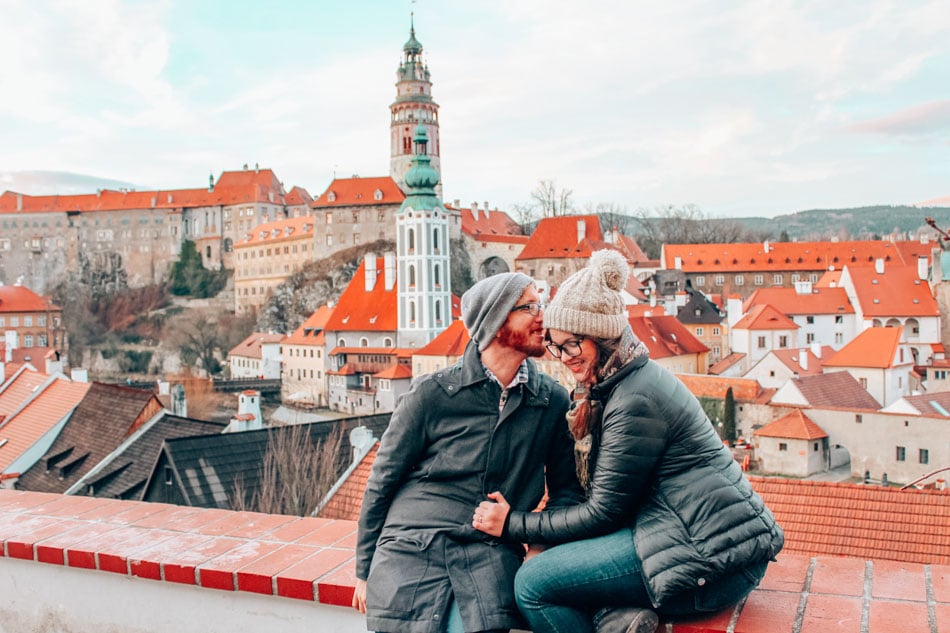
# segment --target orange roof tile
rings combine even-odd
[[[828,434],[799,409],[797,409],[753,432],[756,436],[780,438],[810,440],[828,437]]]
[[[461,320],[454,320],[447,328],[426,345],[414,351],[414,356],[461,356],[470,339],[469,333]]]
[[[401,364],[396,364],[388,368],[372,375],[374,378],[391,379],[391,380],[402,379],[411,379],[413,375],[411,368]]]
[[[824,314],[854,314],[854,309],[849,300],[846,291],[842,288],[813,287],[811,293],[800,294],[793,288],[759,288],[744,302],[743,309],[747,313],[754,305],[769,304],[783,314],[787,315]]]
[[[3,389],[0,393],[0,415],[7,416],[17,411],[29,398],[38,387],[48,380],[49,376],[26,365],[22,365],[13,375],[8,375]]]
[[[676,258],[680,259],[682,270],[686,273],[748,271],[777,272],[807,270],[829,270],[832,266],[839,269],[845,266],[864,266],[873,265],[876,259],[915,265],[917,256],[930,257],[933,244],[916,241],[855,241],[829,242],[769,242],[767,253],[764,243],[666,244],[662,249],[662,266],[668,269],[675,268]]]
[[[939,316],[940,312],[928,282],[919,278],[916,266],[891,266],[885,266],[883,274],[877,273],[874,267],[848,267],[846,273],[851,279],[862,311],[865,317],[913,316]]]
[[[8,415],[0,427],[0,442],[6,441],[0,449],[0,471],[6,468],[38,441],[45,434],[58,423],[74,408],[78,405],[90,387],[89,383],[72,382],[64,378],[56,378],[51,380],[47,386],[22,403],[23,407],[13,415]]]
[[[503,211],[482,209],[475,210],[463,208],[459,210],[461,217],[461,226],[462,232],[469,235],[474,239],[480,240],[489,237],[499,237],[508,238],[514,236],[522,238],[527,242],[528,236],[524,235],[520,225]]]
[[[661,304],[654,306],[647,304],[626,305],[628,319],[651,316],[665,316],[666,312],[665,307]]]
[[[334,309],[324,304],[308,317],[296,330],[283,340],[284,345],[322,345],[325,339],[322,337],[323,329],[331,314]]]
[[[747,355],[743,353],[733,352],[719,361],[710,366],[707,373],[714,375],[719,375],[743,360]]]
[[[308,205],[313,202],[313,199],[307,190],[299,186],[294,186],[286,195],[284,199],[285,204],[289,206]]]
[[[836,353],[833,347],[829,346],[821,346],[821,357],[816,356],[810,349],[777,349],[770,352],[781,362],[791,370],[800,375],[814,375],[822,373],[823,362],[830,358]],[[807,359],[806,363],[807,369],[801,369],[800,358],[802,354],[806,355]]]
[[[360,264],[351,281],[341,295],[324,329],[328,331],[396,331],[398,325],[397,304],[397,281],[388,292],[382,273],[378,277],[373,289],[367,292],[365,288],[365,259]],[[377,258],[377,271],[384,271],[384,258]]]
[[[950,492],[864,485],[778,478],[750,477],[750,481],[785,531],[786,540],[783,552],[823,556],[842,556],[938,565],[950,565],[950,538],[946,537],[950,523]]]
[[[636,317],[628,319],[634,333],[647,347],[653,359],[708,352],[709,348],[700,341],[674,316],[666,316]]]
[[[732,388],[735,401],[750,402],[761,402],[765,396],[769,396],[775,391],[771,389],[764,389],[755,379],[737,378],[725,378],[711,375],[691,374],[677,374],[677,376],[696,397],[724,398],[728,389]]]
[[[812,376],[802,376],[791,380],[808,403],[813,407],[859,410],[879,410],[880,404],[860,384],[848,371],[837,371],[824,373]]]
[[[222,187],[239,187],[258,186],[283,191],[283,187],[279,180],[271,169],[265,168],[264,169],[256,168],[253,170],[247,169],[222,172],[215,185],[215,189]]]
[[[247,358],[262,359],[262,345],[269,345],[278,344],[282,342],[284,335],[271,333],[264,333],[254,332],[229,351],[228,356],[238,356]]]
[[[775,308],[770,305],[764,304],[759,304],[754,306],[733,326],[733,330],[743,329],[755,331],[768,330],[796,330],[800,328],[788,317]]]
[[[350,473],[319,513],[320,518],[354,521],[358,520],[367,481],[378,451],[379,443],[377,442]]]
[[[824,367],[846,367],[889,368],[900,364],[911,364],[913,360],[909,353],[904,363],[900,363],[897,356],[902,330],[898,327],[867,328],[845,345],[831,358],[824,362]]]
[[[314,228],[314,221],[312,217],[304,216],[295,218],[289,218],[263,224],[254,228],[241,239],[234,244],[235,249],[258,246],[264,243],[271,244],[291,240],[312,239]]]
[[[541,219],[521,253],[515,259],[519,260],[549,258],[589,258],[592,252],[591,241],[601,242],[603,238],[597,215],[585,215],[583,216],[564,216]],[[585,229],[585,238],[578,240],[578,222],[583,222]]]
[[[49,299],[34,292],[25,286],[15,285],[0,285],[0,313],[39,312],[49,309],[54,310],[61,310],[58,306],[54,305]]]
[[[401,204],[405,199],[405,195],[390,176],[363,178],[359,177],[334,179],[329,186],[310,206],[314,208],[365,205],[392,205]]]

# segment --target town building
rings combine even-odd
[[[913,370],[914,360],[909,346],[901,342],[903,329],[896,327],[873,327],[865,330],[829,359],[823,362],[824,373],[843,371],[850,373],[882,406],[887,406],[910,393],[910,375]]]
[[[481,209],[476,201],[468,208],[461,208],[457,199],[452,205],[445,205],[448,210],[456,210],[460,213],[462,240],[470,261],[473,278],[478,281],[494,274],[514,271],[516,267],[515,260],[529,240],[529,236],[523,234],[522,227],[512,220],[508,214],[497,209],[491,210],[487,201]]]
[[[39,348],[51,348],[65,357],[68,353],[68,340],[65,327],[62,322],[62,309],[49,298],[40,295],[23,285],[0,285],[0,334],[4,339],[6,349],[11,352],[18,348]],[[33,359],[39,361],[38,357]]]
[[[754,432],[754,437],[757,441],[757,452],[760,460],[758,465],[761,472],[766,474],[775,473],[790,476],[804,477],[830,469],[831,458],[829,447],[828,434],[810,419],[802,409],[796,409]]]
[[[230,379],[245,379],[276,380],[281,379],[281,345],[284,335],[277,333],[270,333],[254,332],[229,351],[227,358]]]
[[[333,308],[324,304],[312,314],[293,332],[281,341],[282,374],[281,379],[281,401],[297,406],[327,407],[326,350],[326,338],[324,330]]]
[[[314,250],[318,257],[325,257],[356,245],[367,244],[381,240],[395,241],[395,215],[405,198],[405,194],[390,176],[363,178],[354,176],[350,178],[335,178],[323,193],[318,196],[311,204],[315,224],[314,239]]]
[[[742,355],[732,369],[731,375],[742,375],[771,351],[796,347],[799,326],[787,316],[768,304],[759,304],[752,307],[747,314],[733,322],[735,311],[728,312],[731,337],[732,357],[738,354]]]
[[[682,303],[677,306],[676,317],[690,332],[693,336],[709,349],[708,362],[710,366],[718,362],[725,356],[731,353],[728,322],[717,304],[712,301],[702,293],[695,290],[688,285],[682,295],[677,295],[678,298],[682,297]]]
[[[237,315],[256,314],[272,295],[274,289],[286,281],[306,264],[318,258],[315,252],[313,219],[309,214],[296,217],[283,219],[262,224],[250,230],[233,245],[235,311]]]
[[[862,327],[857,322],[854,308],[845,289],[840,287],[821,287],[808,281],[798,281],[791,287],[774,287],[757,289],[739,306],[739,299],[732,299],[727,303],[729,311],[740,310],[744,315],[757,305],[770,305],[782,314],[788,317],[798,326],[792,347],[829,346],[836,350],[851,340]]]

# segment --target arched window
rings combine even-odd
[[[435,264],[433,274],[434,279],[434,283],[436,287],[440,287],[441,283],[440,268],[439,264]]]
[[[410,265],[408,268],[409,276],[409,288],[415,287],[416,283],[416,271],[414,265]]]
[[[386,337],[385,339],[384,337],[384,347],[393,347],[393,341],[390,337]]]
[[[439,249],[439,229],[437,228],[433,230],[433,244],[434,252],[438,253]]]
[[[360,347],[364,348],[369,347],[369,343],[367,338],[365,337],[361,337],[360,342]]]
[[[441,307],[442,303],[441,301],[435,301],[435,319],[436,323],[441,323],[442,319],[442,311]]]
[[[340,347],[346,347],[346,341],[344,338],[340,337],[341,338],[338,338],[337,346]]]
[[[408,249],[410,253],[414,252],[415,242],[414,229],[410,228],[407,231],[407,243]]]
[[[409,320],[410,324],[415,324],[416,318],[416,306],[414,301],[409,301]]]

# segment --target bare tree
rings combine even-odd
[[[537,205],[543,218],[567,215],[574,211],[572,196],[574,191],[567,189],[558,189],[555,181],[551,180],[542,179],[531,193],[531,196]]]
[[[343,425],[335,425],[328,435],[314,443],[311,438],[309,425],[291,425],[283,427],[276,427],[268,430],[268,443],[261,463],[257,491],[249,496],[243,477],[236,478],[230,502],[232,509],[298,516],[307,516],[314,512],[336,481],[340,473],[340,452],[343,436]]]
[[[631,236],[634,227],[635,221],[626,207],[615,203],[600,202],[596,204],[586,204],[584,210],[586,214],[596,214],[600,221],[601,227],[605,230],[611,230],[615,228],[623,235]]]
[[[709,217],[693,204],[681,206],[666,205],[655,208],[652,212],[641,209],[635,213],[634,220],[638,225],[637,242],[650,258],[658,258],[663,244],[684,244],[729,243],[748,241],[761,241],[765,237],[749,230],[736,220]]]
[[[191,366],[198,365],[206,372],[211,375],[218,373],[221,369],[221,363],[219,359],[226,350],[221,350],[225,343],[219,322],[209,313],[200,312],[196,315],[182,315],[169,325],[169,330],[172,334],[173,343],[178,349],[184,364]]]
[[[511,208],[515,220],[520,226],[525,235],[530,234],[532,225],[537,221],[538,215],[537,206],[532,204],[514,204]]]

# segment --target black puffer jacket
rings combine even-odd
[[[676,377],[644,355],[634,359],[591,391],[591,397],[604,403],[603,417],[588,499],[581,505],[536,513],[513,511],[509,517],[508,536],[527,542],[559,543],[607,534],[628,525],[634,528],[635,546],[654,605],[661,606],[665,599],[752,564],[770,560],[783,548],[784,534],[714,430],[697,400]]]

